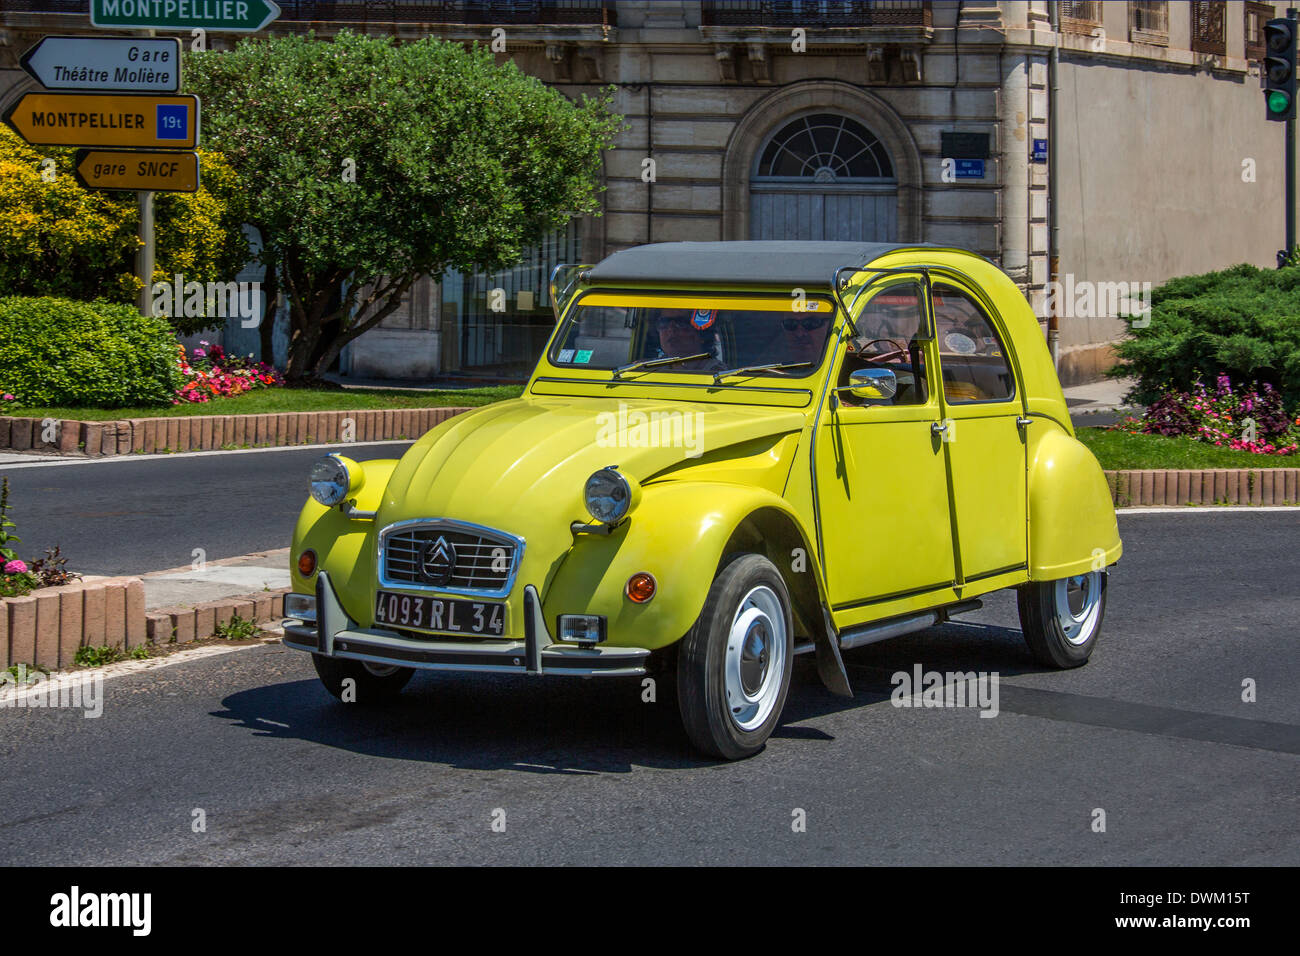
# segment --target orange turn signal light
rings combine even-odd
[[[317,560],[315,552],[309,549],[300,554],[297,562],[297,566],[299,574],[305,577],[311,576],[316,570]]]
[[[655,578],[649,572],[639,572],[634,574],[628,579],[625,589],[626,597],[635,603],[643,604],[651,600],[657,591],[657,584]]]

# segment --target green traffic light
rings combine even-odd
[[[1278,91],[1269,91],[1267,98],[1267,106],[1270,112],[1276,114],[1286,112],[1290,106],[1290,98],[1286,93]]]

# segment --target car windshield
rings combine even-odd
[[[836,308],[828,297],[781,295],[752,296],[676,293],[641,295],[625,293],[588,292],[570,310],[548,356],[553,365],[578,369],[616,370],[621,374],[710,374],[743,369],[736,377],[764,375],[804,377],[813,373],[822,361]],[[774,365],[792,367],[755,369],[749,367]]]

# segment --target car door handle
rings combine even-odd
[[[1032,419],[1027,417],[1017,417],[1016,424],[1020,427],[1026,427],[1032,423]]]
[[[941,422],[936,421],[931,423],[931,431],[933,435],[941,435],[945,434],[948,428],[948,424],[946,420]]]

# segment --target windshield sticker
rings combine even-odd
[[[716,319],[718,310],[698,309],[693,314],[692,323],[696,329],[705,330],[711,327],[714,323]]]
[[[593,350],[578,350],[574,359],[574,364],[585,364],[589,363],[593,355]]]
[[[967,355],[976,353],[978,349],[977,344],[973,338],[961,332],[949,332],[944,339],[945,344],[950,351],[954,353]]]
[[[558,362],[560,363],[569,364],[573,362],[575,351],[574,349],[561,349],[558,356]]]

